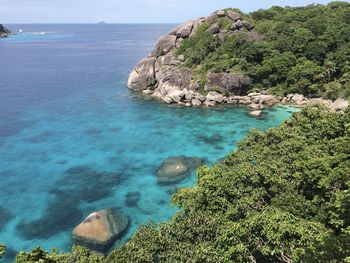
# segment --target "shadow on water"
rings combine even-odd
[[[14,218],[14,217],[10,211],[10,210],[4,207],[1,207],[0,205],[0,232],[3,231],[9,221],[13,218]]]

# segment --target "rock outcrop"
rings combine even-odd
[[[231,11],[220,10],[208,16],[189,21],[176,27],[166,35],[161,37],[157,42],[153,50],[148,57],[140,61],[132,71],[129,76],[128,83],[128,87],[133,90],[152,96],[167,103],[173,103],[182,104],[188,106],[214,105],[216,103],[226,102],[226,99],[222,99],[218,94],[214,100],[210,94],[208,100],[206,96],[211,90],[221,94],[223,98],[228,94],[235,95],[243,95],[249,88],[251,84],[249,77],[238,74],[228,73],[208,73],[207,78],[207,84],[204,89],[205,94],[201,94],[200,90],[199,80],[194,77],[191,69],[184,64],[186,59],[183,55],[177,56],[176,52],[183,40],[192,37],[196,34],[198,27],[204,23],[208,24],[207,32],[213,35],[218,39],[223,38],[227,34],[231,35],[241,31],[245,31],[254,35],[257,35],[252,24],[247,21],[241,20],[241,14]],[[220,19],[224,19],[231,24],[228,28],[224,28],[220,23]]]
[[[74,244],[77,245],[84,246],[90,249],[104,253],[108,251],[108,250],[114,242],[117,239],[127,230],[129,223],[128,218],[113,208],[109,209],[103,210],[91,213],[88,217],[73,230],[73,236]]]
[[[176,183],[190,176],[192,171],[193,171],[197,168],[205,163],[203,159],[194,157],[177,156],[175,157],[171,157],[165,160],[157,171],[156,174],[159,184],[169,184]]]
[[[213,35],[218,41],[222,41],[227,35],[231,36],[244,31],[250,39],[257,40],[262,37],[255,31],[253,24],[243,18],[240,13],[230,10],[218,10],[208,16],[189,21],[176,27],[167,34],[159,39],[150,55],[139,62],[129,75],[128,86],[131,89],[169,104],[175,103],[186,106],[205,106],[209,107],[224,103],[245,105],[254,111],[254,115],[265,107],[269,107],[278,104],[291,104],[301,106],[313,103],[318,103],[325,104],[332,111],[342,111],[348,107],[348,101],[341,99],[334,101],[326,100],[321,98],[313,99],[307,98],[301,94],[290,94],[285,97],[280,97],[268,94],[267,90],[251,93],[246,95],[252,84],[251,80],[248,76],[226,72],[217,73],[211,72],[207,73],[205,77],[205,86],[201,81],[193,72],[193,69],[186,66],[186,57],[183,55],[178,55],[177,51],[184,40],[194,36],[200,26],[207,22],[206,32]],[[227,25],[223,27],[222,18]]]
[[[6,38],[10,33],[11,35],[11,31],[6,28],[1,24],[0,25],[0,38]]]

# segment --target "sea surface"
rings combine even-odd
[[[131,224],[127,233],[115,246],[127,241],[140,225],[149,221],[162,222],[172,217],[177,209],[169,205],[170,195],[180,187],[193,186],[197,180],[194,172],[191,177],[173,185],[159,185],[154,174],[166,158],[180,155],[205,158],[210,166],[237,148],[237,144],[251,128],[266,129],[277,126],[297,109],[290,107],[277,107],[264,111],[264,117],[259,119],[250,116],[247,108],[236,106],[226,106],[213,109],[172,106],[140,98],[127,89],[126,84],[128,74],[135,64],[149,53],[158,37],[171,29],[174,25],[38,25],[8,25],[14,32],[22,28],[25,32],[0,41],[0,242],[8,246],[7,260],[20,250],[30,251],[37,245],[48,250],[54,247],[68,252],[72,243],[71,230],[91,212],[110,207],[116,207],[130,218]],[[125,198],[128,194],[141,197],[137,204]]]

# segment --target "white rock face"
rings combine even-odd
[[[222,103],[224,99],[224,96],[223,95],[219,93],[214,91],[209,91],[206,97],[207,102],[208,101],[212,101],[218,103]]]
[[[260,110],[257,110],[250,112],[250,115],[255,117],[259,117],[262,113],[262,111]]]
[[[338,98],[335,102],[334,100],[333,107],[331,107],[335,110],[333,111],[342,111],[346,109],[349,105],[349,102],[348,101],[344,99]]]

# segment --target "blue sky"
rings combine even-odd
[[[0,23],[85,23],[102,21],[106,21],[112,23],[176,23],[198,17],[207,15],[217,9],[228,7],[236,7],[245,12],[253,11],[262,8],[267,8],[274,5],[287,6],[301,6],[314,3],[319,3],[326,4],[330,2],[326,0],[290,0],[286,1],[272,0],[241,0],[237,1],[231,0],[0,0]]]

